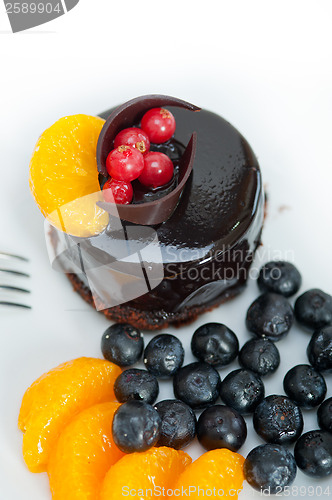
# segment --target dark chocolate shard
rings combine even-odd
[[[142,225],[154,225],[159,224],[165,221],[170,217],[177,205],[185,185],[190,175],[193,166],[197,142],[196,133],[193,133],[184,153],[181,158],[179,166],[179,170],[178,185],[168,194],[156,200],[140,204],[121,205],[105,202],[98,202],[97,204],[109,213],[126,221]],[[145,112],[154,107],[174,106],[194,111],[200,111],[198,107],[185,101],[169,96],[156,94],[143,96],[131,100],[114,109],[106,120],[99,137],[97,147],[97,160],[98,170],[103,176],[107,176],[106,159],[109,153],[112,149],[114,140],[119,131],[139,123]]]
[[[171,216],[177,205],[186,183],[191,173],[193,166],[196,151],[197,137],[196,133],[194,132],[180,160],[178,185],[168,194],[157,200],[140,204],[135,204],[123,205],[105,202],[98,202],[96,204],[112,215],[126,221],[141,225],[155,225],[166,221]]]
[[[187,102],[174,97],[156,94],[152,94],[135,98],[121,105],[114,110],[107,119],[102,129],[98,140],[97,149],[97,160],[98,170],[102,175],[107,176],[106,159],[109,153],[113,148],[113,142],[118,132],[126,128],[131,127],[135,124],[139,123],[145,112],[152,108],[157,107],[172,106],[184,108],[193,111],[198,111],[201,109],[196,106]]]

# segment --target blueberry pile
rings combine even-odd
[[[240,348],[236,334],[224,324],[208,323],[199,327],[192,335],[191,350],[197,361],[183,366],[185,353],[181,341],[176,337],[166,333],[155,336],[144,349],[143,335],[129,324],[115,324],[107,329],[102,340],[102,351],[105,358],[123,367],[130,367],[143,357],[145,369],[128,368],[116,380],[114,388],[116,397],[122,405],[115,414],[113,425],[114,440],[120,449],[127,453],[145,450],[152,446],[168,446],[179,450],[189,445],[196,436],[203,449],[227,448],[236,452],[241,448],[247,437],[247,425],[242,415],[252,415],[254,429],[266,443],[255,448],[248,454],[244,466],[245,477],[252,487],[259,490],[268,488],[272,494],[292,484],[298,467],[309,476],[322,477],[332,474],[332,397],[326,398],[327,388],[323,373],[332,371],[332,297],[318,289],[309,290],[298,297],[293,308],[288,299],[300,289],[302,278],[296,267],[288,262],[278,261],[265,264],[259,273],[258,286],[262,293],[247,310],[246,324],[253,337]],[[306,351],[309,364],[296,365],[284,375],[283,385],[285,394],[265,394],[264,378],[276,372],[280,363],[280,353],[275,343],[288,334],[295,321],[313,333]],[[303,410],[317,408],[318,429],[302,434],[304,423]],[[159,393],[159,379],[172,380],[175,399],[160,401],[155,404]],[[225,367],[238,358],[240,368],[224,372]],[[287,447],[295,443],[294,454]],[[223,380],[218,372],[222,368]]]

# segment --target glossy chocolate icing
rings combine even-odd
[[[130,312],[137,311],[146,315],[148,328],[157,328],[174,321],[185,320],[185,312],[192,308],[217,304],[241,291],[246,281],[255,250],[259,246],[264,214],[264,197],[260,170],[257,159],[245,138],[231,125],[221,117],[204,109],[197,113],[176,107],[166,106],[175,116],[177,126],[175,134],[176,140],[185,145],[190,141],[193,131],[197,132],[197,147],[192,173],[184,188],[179,202],[173,213],[166,221],[154,226],[157,232],[163,258],[165,276],[162,282],[148,293],[117,307]],[[90,239],[93,249],[99,248],[107,251],[107,232]],[[103,112],[100,116],[106,119],[113,110]],[[87,286],[86,280],[80,275],[81,286]],[[112,307],[109,311],[108,317],[112,317]]]

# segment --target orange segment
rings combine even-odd
[[[36,202],[44,216],[54,225],[58,228],[76,236],[91,236],[99,233],[106,227],[109,218],[105,211],[96,206],[96,201],[103,201],[99,183],[96,156],[97,141],[104,122],[101,118],[79,114],[61,118],[41,135],[35,147],[30,163],[30,187]]]
[[[179,477],[174,487],[172,499],[187,497],[182,492],[186,491],[191,500],[197,500],[202,498],[204,493],[204,497],[223,498],[231,498],[236,500],[238,497],[238,492],[242,489],[244,480],[243,469],[244,457],[227,449],[217,449],[205,453],[190,465],[186,469]],[[215,495],[211,494],[211,491],[215,491]],[[182,495],[176,495],[180,491]]]
[[[53,500],[94,500],[98,499],[102,482],[107,471],[116,462],[125,455],[115,446],[112,436],[112,424],[114,412],[121,404],[111,402],[96,405],[83,411],[74,418],[62,432],[51,454],[48,466],[48,472]]]
[[[105,360],[94,358],[86,358],[82,357],[62,364],[43,375],[30,386],[24,395],[18,420],[19,428],[24,432],[23,441],[23,457],[31,472],[45,472],[50,453],[57,440],[60,433],[73,417],[82,410],[98,403],[115,400],[113,385],[116,378],[122,371],[119,367]]]
[[[111,467],[104,480],[101,492],[100,500],[118,500],[126,496],[133,498],[133,491],[137,492],[135,496],[141,500],[158,498],[162,497],[161,492],[163,487],[164,489],[172,488],[176,479],[185,469],[191,462],[191,458],[184,452],[165,447],[151,449],[146,452],[126,455]],[[152,496],[150,493],[152,489]]]

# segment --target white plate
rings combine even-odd
[[[109,62],[98,52],[101,32],[110,37],[108,16],[100,16],[101,25],[92,26],[86,2],[52,26],[59,33],[51,34],[7,36],[8,52],[3,59],[7,79],[3,83],[4,101],[1,108],[0,195],[0,250],[20,253],[31,258],[30,264],[14,265],[31,273],[32,277],[27,283],[33,294],[25,300],[34,307],[31,311],[1,310],[0,389],[0,500],[51,500],[46,474],[31,474],[26,468],[21,455],[22,435],[17,427],[17,417],[23,392],[39,375],[62,362],[80,356],[100,356],[100,338],[109,323],[73,293],[66,277],[51,270],[47,257],[43,233],[43,220],[31,197],[28,187],[28,163],[31,152],[40,132],[62,115],[81,112],[96,113],[137,95],[154,92],[176,95],[219,113],[234,124],[247,137],[259,159],[269,198],[269,207],[263,235],[264,246],[259,250],[253,267],[257,271],[263,263],[273,258],[289,258],[295,262],[303,276],[302,292],[315,286],[332,293],[331,249],[332,245],[331,216],[332,155],[331,56],[330,16],[319,9],[314,13],[301,2],[293,1],[298,8],[270,9],[263,23],[259,8],[267,2],[257,3],[253,13],[251,1],[246,15],[239,19],[238,10],[229,10],[238,23],[220,22],[205,11],[206,29],[202,37],[212,37],[205,47],[190,28],[196,26],[197,12],[180,36],[187,63],[184,73],[183,57],[175,58],[176,37],[163,47],[151,47],[154,62],[159,52],[169,71],[149,71],[141,66],[139,58],[130,65],[121,63],[123,51],[132,50],[129,39],[119,52],[114,49]],[[195,323],[177,330],[167,329],[179,335],[186,349],[185,364],[193,360],[189,347],[192,332],[207,321],[221,321],[235,331],[242,345],[251,336],[243,324],[247,308],[258,294],[256,283],[252,279],[241,296],[198,319]],[[283,393],[282,380],[287,370],[295,364],[307,362],[306,349],[310,336],[295,325],[287,337],[278,343],[281,355],[281,364],[276,374],[265,380],[266,394]],[[314,497],[329,498],[308,487],[330,487],[332,497],[332,479],[314,480],[298,471],[290,496],[308,499]],[[251,419],[247,417],[248,438],[241,451],[244,456],[261,441],[252,429]],[[305,431],[317,427],[315,411],[305,412]],[[260,494],[245,485],[241,499],[261,498]],[[162,382],[160,398],[172,397],[171,384]],[[122,38],[121,26],[112,24],[116,34],[110,40],[110,46]],[[197,443],[187,449],[194,459],[203,451]],[[70,36],[74,15],[80,16],[75,37]],[[332,375],[327,375],[328,395],[332,394]],[[220,372],[222,376],[239,365],[235,362]],[[145,333],[146,342],[154,335]],[[148,42],[148,32],[143,32],[144,38]],[[92,29],[86,37],[86,26]],[[118,11],[114,19],[121,19]],[[24,280],[14,281],[23,285]]]
[[[28,264],[15,264],[16,269],[28,270],[32,276],[31,280],[19,280],[21,284],[25,281],[32,291],[31,297],[26,297],[26,302],[33,305],[32,311],[1,310],[2,348],[0,352],[2,410],[0,414],[1,468],[1,499],[19,499],[24,492],[25,498],[44,500],[50,498],[46,474],[35,475],[28,472],[22,460],[21,451],[22,436],[17,427],[17,419],[21,398],[28,385],[42,373],[62,362],[80,356],[101,356],[99,345],[102,333],[109,324],[102,314],[96,313],[75,294],[65,276],[52,271],[47,259],[43,237],[42,220],[27,192],[24,192],[24,208],[12,234],[12,242],[4,247],[29,256],[32,261]],[[271,169],[263,162],[263,171],[269,195],[269,207],[263,235],[264,246],[258,252],[252,271],[256,273],[262,263],[273,258],[289,258],[295,261],[303,276],[302,292],[311,287],[319,287],[331,292],[331,270],[328,265],[330,256],[329,236],[323,221],[317,220],[314,227],[310,224],[318,205],[308,206],[305,193],[296,191],[297,179],[292,171],[283,172]],[[209,321],[223,322],[237,333],[241,345],[251,337],[244,324],[246,310],[258,293],[256,282],[252,279],[241,296],[207,314],[203,315],[193,324],[179,329],[167,328],[169,332],[177,334],[181,339],[186,349],[185,364],[194,360],[190,350],[190,341],[193,331],[202,324]],[[277,344],[281,354],[281,364],[275,375],[264,379],[267,394],[283,393],[282,378],[288,369],[296,364],[307,362],[305,349],[311,336],[295,325],[287,337]],[[240,451],[245,456],[255,446],[262,442],[253,431],[251,417],[246,417],[248,428],[248,439]],[[293,487],[326,486],[331,483],[331,478],[317,481],[310,479],[299,471]],[[316,411],[305,411],[305,430],[316,428]],[[160,399],[173,397],[171,383],[161,382]],[[187,449],[194,459],[203,451],[197,443]],[[241,496],[259,498],[260,495],[247,486]],[[220,372],[222,378],[229,371],[238,367],[238,363],[234,362]],[[293,197],[288,199],[284,191],[293,186]],[[330,396],[332,390],[331,375],[327,375]],[[145,343],[155,334],[146,332]]]

